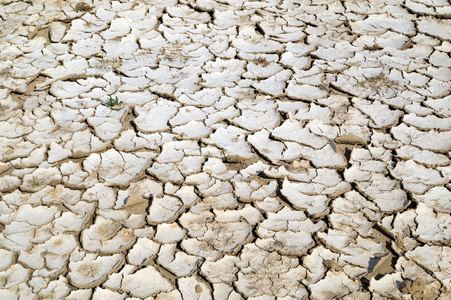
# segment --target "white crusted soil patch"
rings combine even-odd
[[[451,181],[451,77],[450,2],[445,0],[353,1],[314,0],[310,1],[173,1],[21,1],[3,0],[1,5],[0,48],[0,299],[139,300],[217,300],[336,299],[352,300],[411,299],[450,299]]]

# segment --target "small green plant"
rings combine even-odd
[[[38,181],[34,181],[33,184],[33,186],[39,186],[39,182]]]
[[[77,3],[75,7],[75,11],[80,12],[90,12],[94,7],[95,6],[90,6],[86,3],[84,2],[80,2],[78,3]]]
[[[108,96],[110,97],[105,101],[105,105],[109,107],[112,107],[123,103],[123,101],[119,101],[117,95],[114,99],[112,96]]]

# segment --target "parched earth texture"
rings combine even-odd
[[[451,299],[451,84],[451,4],[444,0],[342,0],[274,0],[258,1],[220,0],[90,1],[84,12],[75,0],[0,0],[0,300],[13,299],[129,299],[187,300],[196,299],[310,299],[314,300],[343,299]],[[108,96],[119,101],[107,103]]]

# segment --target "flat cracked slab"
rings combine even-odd
[[[1,0],[0,21],[0,299],[134,299],[253,299],[317,299],[451,299],[451,43],[450,2],[442,0],[357,1],[347,0],[216,1],[212,0],[125,1],[95,0],[87,2],[50,0],[23,1]]]

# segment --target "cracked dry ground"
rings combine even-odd
[[[451,151],[451,57],[451,4],[445,0],[367,1],[304,0],[259,1],[213,0],[119,1],[93,0],[91,12],[76,12],[77,1],[37,0],[24,1],[0,0],[0,299],[159,299],[259,299],[369,299],[451,299]],[[104,105],[108,96],[118,97],[122,104],[111,107]]]

